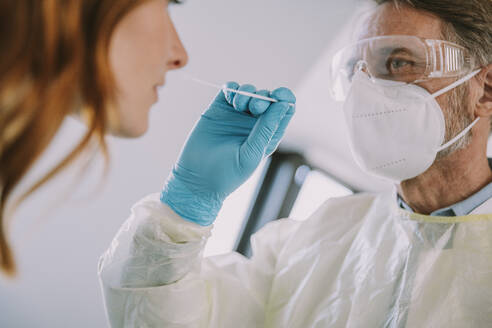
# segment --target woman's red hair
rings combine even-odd
[[[16,270],[14,257],[7,236],[5,222],[5,208],[14,189],[51,142],[67,116],[76,113],[83,116],[87,123],[87,132],[76,147],[57,165],[28,190],[19,200],[23,200],[71,163],[81,154],[95,144],[107,155],[104,135],[107,125],[108,109],[113,97],[114,83],[108,60],[110,38],[118,22],[130,11],[144,0],[5,0],[0,2],[0,197],[0,269],[9,275],[14,275]]]

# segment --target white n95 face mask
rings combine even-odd
[[[444,145],[445,133],[445,121],[443,113],[435,98],[459,86],[478,74],[480,70],[471,73],[435,94],[431,94],[426,90],[416,85],[391,81],[380,81],[375,84],[367,74],[360,70],[355,73],[344,107],[345,116],[349,131],[351,149],[356,161],[363,170],[371,174],[398,182],[416,177],[426,171],[434,162],[438,153],[447,148],[465,136],[478,121],[479,117],[464,130]]]

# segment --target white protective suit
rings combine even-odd
[[[381,194],[361,194],[327,201],[311,218],[303,222],[287,219],[271,222],[252,238],[253,257],[248,259],[236,253],[202,259],[202,252],[212,227],[202,227],[182,219],[159,201],[158,195],[149,196],[135,205],[130,218],[123,226],[100,261],[99,270],[108,316],[112,327],[299,327],[420,327],[492,327],[492,213],[492,198],[468,216],[448,218],[415,215],[398,208],[394,191]]]

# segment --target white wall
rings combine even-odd
[[[97,260],[127,216],[131,205],[145,194],[159,191],[193,123],[214,95],[215,91],[180,79],[177,74],[172,74],[159,102],[152,111],[150,132],[138,140],[109,140],[111,151],[110,172],[99,188],[101,163],[97,160],[82,179],[77,179],[73,169],[49,184],[22,206],[13,223],[13,239],[21,275],[13,282],[0,277],[0,327],[105,327],[105,318],[96,273]],[[352,11],[353,1],[314,0],[191,0],[185,6],[172,8],[177,27],[191,57],[188,72],[198,77],[219,83],[229,80],[236,80],[243,83],[251,82],[262,88],[273,88],[281,85],[295,88],[329,43],[339,32],[345,20]],[[76,122],[68,121],[54,144],[28,179],[26,185],[64,154],[84,129]],[[301,131],[310,127],[309,123],[295,129]],[[300,140],[300,147],[309,146]]]

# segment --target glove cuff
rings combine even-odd
[[[202,226],[209,226],[214,222],[222,206],[224,198],[217,193],[197,191],[187,187],[187,185],[176,178],[173,173],[167,180],[160,197],[161,202],[167,205],[180,216],[188,221],[196,223]]]

